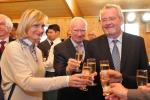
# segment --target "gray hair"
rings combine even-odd
[[[13,24],[10,18],[7,16],[3,14],[0,14],[0,19],[3,19],[5,22],[5,24],[9,31],[11,31],[13,27]]]
[[[106,4],[100,11],[100,16],[99,14],[101,20],[101,15],[105,9],[109,9],[114,8],[117,10],[119,18],[123,20],[124,20],[124,17],[122,12],[121,11],[121,7],[119,5],[113,4]]]
[[[86,20],[84,18],[80,17],[75,17],[71,20],[70,25],[70,29],[71,29],[73,24],[79,22],[80,21],[81,22],[82,21],[85,25],[87,31],[87,25],[88,25]]]

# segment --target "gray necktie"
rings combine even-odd
[[[113,40],[112,43],[113,41],[114,45],[112,52],[112,56],[114,65],[116,70],[120,71],[120,57],[118,48],[116,44],[118,41],[119,40]]]

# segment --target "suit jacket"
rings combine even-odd
[[[38,45],[38,47],[42,52],[43,58],[47,58],[46,59],[48,58],[49,51],[51,47],[51,46],[47,39],[45,40]]]
[[[40,91],[44,91],[55,90],[63,87],[67,87],[68,85],[68,79],[70,79],[66,76],[62,76],[53,78],[44,78],[45,70],[43,62],[42,55],[41,51],[36,47],[36,54],[38,61],[38,63],[37,63],[32,55],[30,50],[28,46],[22,44],[17,40],[16,40],[7,45],[3,53],[3,55],[1,61],[2,82],[2,88],[4,92],[5,96],[5,100],[7,100],[9,94],[11,89],[12,84],[15,83],[15,88],[12,95],[11,100],[42,100],[42,92]]]
[[[120,71],[121,72],[123,76],[123,80],[122,83],[125,87],[130,88],[137,88],[136,79],[136,70],[139,69],[147,69],[149,70],[148,64],[148,60],[146,52],[144,43],[144,39],[141,37],[133,35],[127,33],[123,33],[122,42],[122,49]],[[114,66],[110,50],[108,42],[107,37],[106,35],[102,35],[95,39],[90,42],[90,48],[93,48],[90,51],[91,56],[95,57],[97,60],[99,66],[99,60],[103,60],[108,59],[110,63],[110,67],[111,69],[115,69]]]
[[[66,75],[66,69],[67,63],[69,58],[75,58],[75,54],[76,52],[75,48],[72,43],[70,39],[68,39],[63,42],[59,44],[54,47],[54,65],[55,71],[57,75]],[[99,83],[99,80],[96,80],[97,84],[97,86],[93,87],[89,87],[87,92],[82,91],[77,88],[65,88],[58,91],[58,100],[101,100],[99,99],[103,100],[104,99],[102,95],[102,91],[100,90],[102,90]],[[87,44],[88,46],[88,41],[83,41],[84,46],[85,50],[85,59],[88,58],[88,53],[87,50],[88,52]]]
[[[129,89],[128,91],[128,95],[127,93],[128,100],[150,100],[150,91],[146,91],[133,89]]]

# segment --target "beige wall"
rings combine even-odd
[[[60,33],[61,38],[65,38],[66,36],[66,35],[69,25],[71,18],[72,17],[59,17],[57,18],[49,18],[49,24],[53,24],[55,23],[59,25],[60,25],[61,31],[61,35]],[[93,30],[97,32],[97,35],[99,35],[103,34],[101,27],[98,25],[100,24],[98,20],[98,17],[83,17],[87,20],[88,24],[88,30],[87,32],[93,31]],[[140,36],[141,36],[145,39],[145,43],[148,56],[150,62],[150,41],[149,43],[150,39],[150,33],[146,33],[145,30],[145,23],[143,23],[139,20],[141,19],[139,17],[137,20],[140,24]],[[14,19],[13,22],[19,22],[19,21],[18,19]]]

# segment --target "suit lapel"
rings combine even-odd
[[[130,47],[129,47],[128,43],[130,43],[128,38],[127,37],[126,33],[123,33],[122,42],[122,49],[121,60],[121,64],[120,68],[121,66],[120,70],[122,71],[123,70],[126,63],[126,57],[128,53],[129,52],[127,52]]]
[[[72,43],[70,39],[69,39],[65,41],[67,45],[66,44],[66,48],[69,50],[67,50],[70,57],[75,58],[76,49],[75,48]]]
[[[84,46],[85,54],[84,60],[88,58],[89,57],[88,52],[88,41],[84,40],[83,42]]]
[[[111,52],[110,52],[110,47],[109,46],[108,40],[106,35],[103,35],[101,36],[102,39],[99,39],[100,40],[99,43],[100,43],[99,49],[98,50],[101,50],[99,51],[100,52],[100,57],[101,59],[100,60],[105,60],[105,59],[108,59],[109,60],[110,66],[111,69],[114,69],[114,64],[113,64],[113,60],[112,60]],[[102,51],[101,51],[102,50]]]
[[[49,42],[47,41],[49,40],[45,40],[45,47],[49,49],[48,50],[52,47],[51,46]]]

